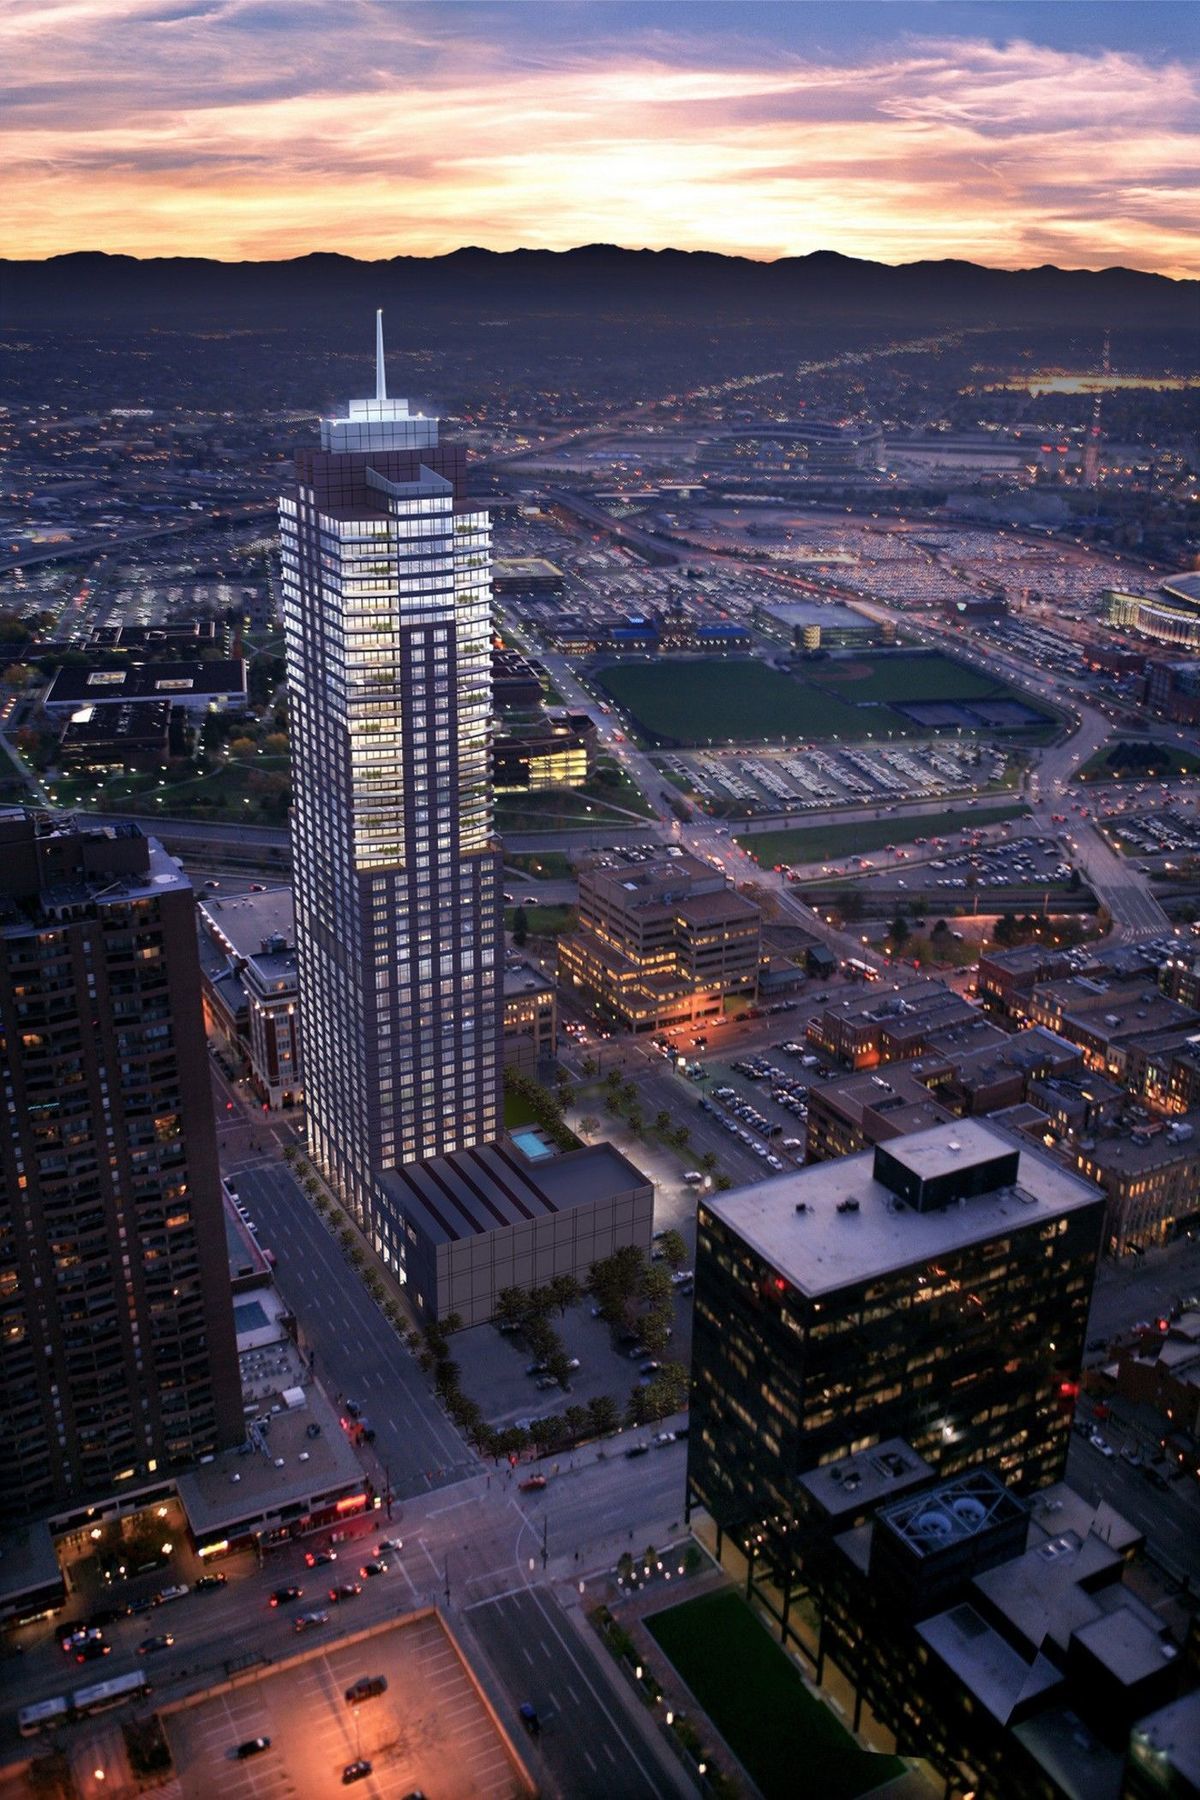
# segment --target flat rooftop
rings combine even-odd
[[[116,667],[60,667],[42,704],[49,710],[85,705],[105,706],[137,701],[165,700],[185,705],[225,698],[241,698],[246,692],[245,664],[240,658],[208,661],[129,663]]]
[[[293,889],[288,883],[267,887],[259,893],[227,894],[207,890],[200,902],[199,910],[209,931],[223,943],[233,955],[247,959],[258,958],[265,954],[264,945],[281,936],[290,948],[295,945]]]
[[[933,1479],[936,1471],[903,1438],[891,1438],[857,1454],[819,1467],[799,1477],[799,1485],[828,1517],[833,1519],[899,1496]]]
[[[1194,1790],[1200,1789],[1200,1688],[1193,1691],[1139,1721],[1133,1732],[1131,1754],[1135,1766],[1145,1752],[1158,1753],[1181,1780],[1180,1792],[1185,1792],[1188,1785]]]
[[[601,1143],[533,1162],[509,1137],[470,1149],[381,1172],[375,1177],[380,1190],[435,1243],[455,1242],[509,1227],[520,1227],[573,1208],[648,1189],[650,1181],[611,1144]]]
[[[1016,1186],[978,1195],[942,1210],[897,1209],[895,1193],[873,1177],[874,1152],[866,1152],[786,1173],[703,1201],[703,1207],[741,1238],[803,1295],[816,1297],[874,1279],[890,1271],[910,1267],[1005,1233],[1040,1226],[1054,1219],[1106,1203],[1097,1189],[1016,1139],[979,1120],[967,1119],[888,1142],[887,1153],[928,1176],[1020,1151]],[[858,1211],[838,1212],[844,1201],[858,1201]]]
[[[230,1450],[177,1477],[176,1485],[193,1531],[201,1543],[223,1534],[234,1535],[251,1524],[269,1526],[301,1512],[310,1512],[335,1497],[360,1491],[366,1478],[335,1411],[319,1388],[314,1383],[305,1388],[303,1405],[274,1412],[264,1397],[260,1416],[269,1416],[270,1425],[248,1449]],[[320,1435],[309,1438],[306,1427],[319,1424]]]

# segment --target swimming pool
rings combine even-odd
[[[547,1143],[539,1131],[530,1127],[522,1127],[511,1132],[512,1141],[530,1161],[541,1160],[553,1155],[553,1147]]]

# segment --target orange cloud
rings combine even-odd
[[[316,0],[298,9],[240,0],[13,0],[0,23],[0,57],[17,77],[3,127],[10,256],[42,256],[69,249],[270,258],[329,248],[360,255],[437,254],[464,243],[561,248],[588,241],[714,249],[767,258],[825,248],[892,262],[952,255],[1010,267],[1050,260],[1091,267],[1119,263],[1197,275],[1198,69],[1180,60],[1163,67],[1110,51],[1062,53],[1026,43],[909,40],[897,53],[852,67],[718,41],[631,43],[520,55],[503,33],[479,36],[477,11],[379,6],[372,0]]]

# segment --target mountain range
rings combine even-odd
[[[364,261],[318,252],[291,260],[231,263],[191,258],[145,259],[94,252],[71,253],[39,261],[0,260],[0,326],[159,325],[167,328],[214,324],[254,327],[312,322],[379,304],[395,311],[435,309],[464,321],[571,313],[616,319],[632,317],[763,321],[893,323],[904,326],[1124,325],[1187,330],[1200,325],[1200,283],[1117,267],[1090,272],[1047,266],[1009,271],[953,260],[887,265],[825,251],[765,263],[712,253],[634,250],[595,244],[563,252],[523,249],[502,253],[469,246],[440,257]]]

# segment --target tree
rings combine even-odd
[[[583,1290],[581,1285],[574,1275],[569,1273],[563,1273],[553,1277],[547,1285],[554,1304],[558,1307],[561,1317],[565,1317],[566,1310],[577,1303],[582,1298]]]
[[[546,1374],[555,1380],[563,1391],[568,1390],[571,1372],[570,1362],[560,1344],[546,1360]]]
[[[590,1421],[589,1408],[583,1405],[573,1404],[564,1409],[562,1417],[566,1431],[571,1441],[576,1442],[588,1433]]]
[[[672,1228],[664,1232],[659,1241],[659,1245],[667,1262],[677,1269],[685,1263],[687,1256],[687,1250],[685,1240],[679,1231]]]
[[[514,914],[512,932],[513,942],[518,947],[524,946],[527,941],[529,933],[529,925],[528,916],[523,906],[518,906]]]
[[[623,1082],[623,1077],[619,1068],[614,1067],[609,1069],[608,1073],[605,1079],[607,1087],[615,1094],[621,1089]]]
[[[589,1115],[582,1118],[579,1123],[579,1131],[582,1136],[589,1139],[600,1129],[600,1121],[593,1116]]]
[[[932,937],[936,939],[941,938],[948,934],[949,930],[948,924],[945,918],[939,918],[934,924],[932,928]]]
[[[588,1428],[593,1436],[602,1437],[610,1435],[617,1430],[620,1422],[619,1410],[611,1395],[600,1395],[587,1402]]]
[[[714,1181],[714,1189],[721,1191],[726,1191],[733,1187],[733,1183],[731,1177],[726,1173],[722,1171],[715,1176]]]
[[[615,1117],[619,1114],[621,1102],[617,1091],[610,1091],[606,1097],[604,1103],[606,1112]]]
[[[518,1286],[509,1286],[500,1290],[497,1296],[493,1319],[496,1323],[520,1327],[524,1324],[529,1310],[527,1292]]]
[[[654,1121],[655,1127],[660,1133],[665,1133],[671,1128],[671,1113],[663,1107],[656,1112]]]
[[[627,1117],[630,1130],[636,1135],[640,1135],[645,1127],[644,1116],[640,1107],[635,1105],[630,1107]]]
[[[584,1058],[581,1063],[581,1072],[585,1078],[589,1079],[595,1076],[598,1071],[598,1065],[595,1058],[589,1055]]]
[[[677,1148],[684,1149],[690,1140],[690,1128],[685,1124],[681,1123],[672,1131],[671,1136],[672,1141]]]
[[[463,1328],[464,1322],[461,1314],[456,1311],[451,1311],[440,1321],[442,1330],[446,1337],[452,1336]]]
[[[910,936],[910,927],[907,919],[903,912],[897,911],[890,924],[889,934],[894,950],[898,953],[902,951]]]
[[[717,1162],[716,1154],[711,1149],[706,1149],[699,1157],[699,1165],[702,1171],[710,1173],[716,1168]]]

